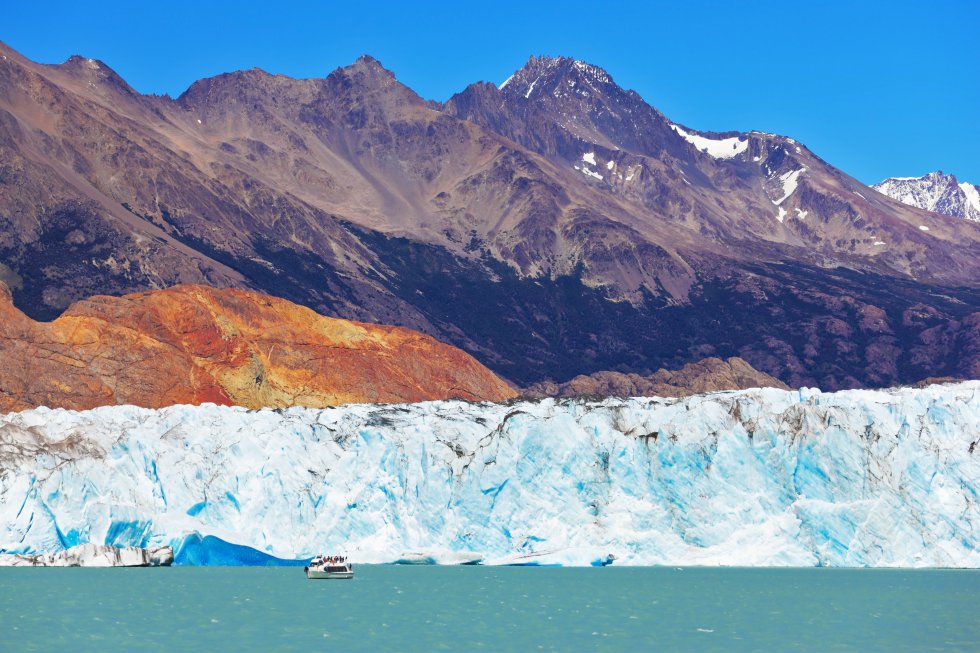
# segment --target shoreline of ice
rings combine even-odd
[[[135,547],[118,547],[88,543],[84,543],[61,551],[30,554],[22,554],[0,553],[0,567],[8,566],[21,567],[151,567],[172,566],[174,559],[173,548],[169,546],[155,546],[147,548]]]
[[[112,546],[173,546],[176,564],[295,564],[322,551],[343,552],[359,563],[392,563],[401,558],[431,563],[594,565],[613,553],[616,565],[733,566],[980,567],[980,452],[973,453],[980,437],[979,381],[938,386],[829,393],[764,389],[715,393],[680,399],[654,398],[520,401],[503,404],[455,402],[252,411],[211,405],[153,410],[122,406],[78,412],[43,408],[0,416],[0,550],[10,553],[57,552],[87,541]]]

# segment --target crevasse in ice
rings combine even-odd
[[[174,545],[178,563],[262,564],[279,559],[300,559],[321,552],[344,552],[357,562],[403,561],[568,564],[594,564],[613,554],[617,564],[908,566],[980,567],[980,450],[980,381],[915,389],[840,392],[753,390],[670,399],[549,400],[506,404],[435,402],[407,405],[354,405],[330,409],[251,410],[212,406],[149,409],[110,407],[81,412],[41,409],[0,416],[0,550],[13,553],[56,552],[84,542],[122,546]]]

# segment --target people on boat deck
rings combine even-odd
[[[346,562],[346,556],[327,556],[320,554],[311,562],[314,564],[341,564]]]

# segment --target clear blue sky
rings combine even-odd
[[[603,66],[620,85],[633,89],[672,119],[702,130],[755,129],[795,136],[828,161],[867,183],[939,169],[980,184],[980,1],[780,2],[599,2],[373,2],[183,2],[27,2],[6,2],[0,20],[0,39],[34,60],[57,63],[75,53],[104,60],[141,92],[177,95],[198,78],[253,66],[297,77],[323,76],[366,52],[376,57],[402,81],[427,98],[443,100],[475,80],[501,82],[532,54],[567,55]]]

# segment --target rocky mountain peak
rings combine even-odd
[[[417,104],[424,104],[424,100],[408,87],[398,81],[393,73],[387,69],[376,59],[369,55],[362,55],[352,64],[338,68],[329,74],[323,83],[322,88],[324,95],[335,98],[346,98],[352,100],[372,98],[376,101]]]
[[[121,76],[101,60],[76,55],[72,55],[65,62],[52,66],[62,72],[74,78],[79,79],[93,86],[109,89],[134,98],[140,96]]]
[[[967,182],[959,182],[954,174],[946,174],[940,170],[918,177],[896,177],[887,179],[872,186],[877,191],[908,205],[942,214],[980,221],[980,187]]]
[[[391,72],[384,68],[380,61],[374,57],[368,54],[363,54],[355,60],[353,65],[357,65],[381,71],[391,76],[394,76]]]
[[[522,96],[527,100],[533,95],[563,82],[570,86],[579,83],[609,85],[615,90],[619,90],[608,73],[600,67],[568,57],[541,57],[531,56],[526,64],[500,85],[500,89],[509,95]]]
[[[500,91],[507,101],[521,104],[547,101],[561,101],[571,99],[594,106],[610,102],[621,102],[634,95],[617,86],[610,75],[600,67],[578,60],[566,57],[536,57],[532,56],[525,65],[500,85]]]
[[[351,64],[337,68],[327,76],[327,81],[339,79],[348,80],[354,84],[366,87],[384,87],[394,85],[402,86],[396,79],[394,73],[383,66],[376,58],[366,54],[361,56]]]
[[[177,102],[186,108],[201,109],[218,105],[229,105],[236,101],[240,102],[253,103],[272,95],[289,95],[284,87],[297,87],[303,85],[304,80],[296,80],[283,76],[277,76],[257,67],[251,69],[229,72],[196,81],[183,93],[177,98]]]
[[[670,142],[680,140],[670,130],[668,121],[636,93],[621,88],[605,70],[598,66],[570,57],[532,57],[497,89],[484,85],[472,85],[446,103],[445,110],[449,113],[478,123],[508,137],[537,152],[562,160],[576,160],[594,144],[612,150],[622,149],[645,153],[658,153]]]

